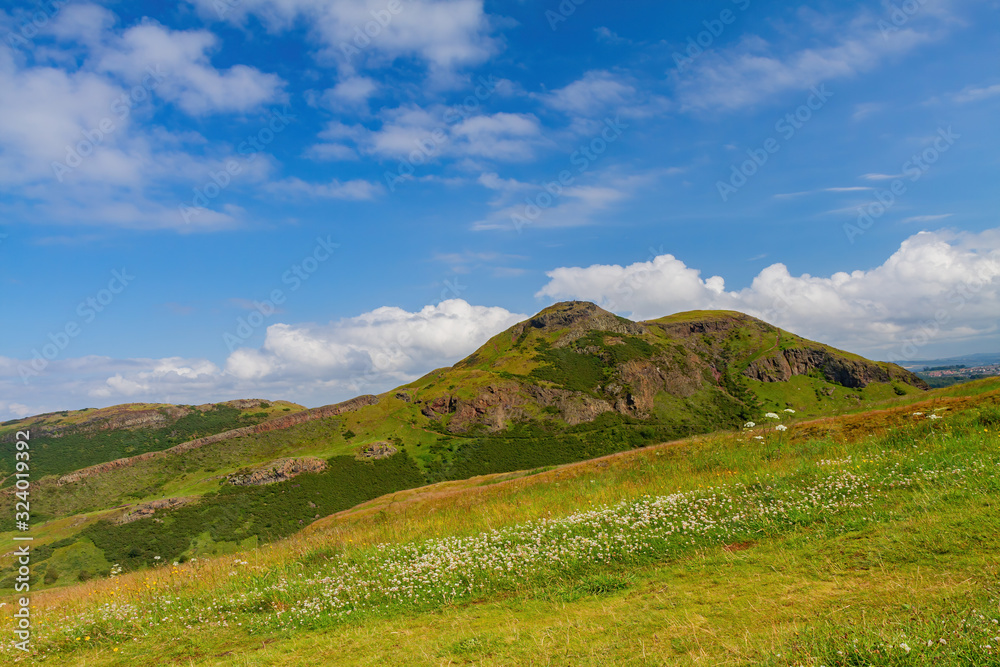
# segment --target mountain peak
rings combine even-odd
[[[568,330],[555,344],[556,347],[562,347],[593,330],[607,331],[622,334],[639,335],[648,331],[646,326],[616,315],[599,307],[594,303],[582,301],[567,301],[557,303],[544,309],[528,320],[515,326],[518,334],[529,329],[541,330],[545,332]]]

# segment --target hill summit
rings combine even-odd
[[[422,406],[422,414],[443,424],[448,432],[465,433],[480,428],[495,432],[531,420],[558,421],[571,425],[592,421],[600,414],[612,412],[634,418],[669,423],[674,419],[712,421],[715,427],[729,426],[758,414],[761,404],[775,394],[773,383],[786,383],[798,377],[809,378],[810,393],[833,398],[836,388],[864,389],[875,383],[892,387],[895,394],[928,388],[920,378],[896,365],[872,361],[801,337],[744,314],[732,311],[693,311],[636,323],[587,302],[571,301],[556,304],[502,332],[452,368],[439,370],[390,394]]]

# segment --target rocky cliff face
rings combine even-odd
[[[599,389],[598,395],[555,387],[513,381],[492,383],[483,389],[473,399],[464,399],[451,395],[441,396],[422,404],[421,411],[424,416],[434,419],[449,416],[447,431],[462,434],[480,424],[489,432],[500,432],[511,423],[528,421],[537,410],[528,410],[525,406],[553,410],[570,426],[592,421],[602,413],[615,412],[638,418],[648,418],[653,411],[655,395],[664,390],[681,397],[691,396],[703,386],[703,371],[711,368],[695,356],[681,364],[664,356],[651,359],[631,360],[621,365],[614,380]]]
[[[556,408],[565,422],[571,425],[591,421],[601,413],[615,410],[613,403],[582,393],[556,388],[510,382],[493,384],[486,387],[474,399],[464,399],[453,396],[440,397],[424,404],[421,410],[423,415],[433,419],[449,416],[447,431],[454,433],[464,433],[478,425],[484,426],[489,433],[504,430],[510,423],[529,421],[531,414],[524,406],[530,404],[543,408]]]
[[[746,377],[763,382],[773,382],[786,381],[796,375],[806,375],[817,369],[828,381],[852,388],[862,388],[873,382],[890,382],[898,380],[923,389],[929,388],[925,382],[911,373],[893,364],[883,366],[867,360],[855,360],[832,354],[829,350],[822,348],[801,348],[773,352],[752,362],[743,373]]]

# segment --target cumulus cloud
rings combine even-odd
[[[609,109],[619,108],[633,101],[637,94],[635,87],[629,83],[627,77],[602,70],[587,72],[581,79],[541,97],[545,103],[555,109],[574,115],[592,115],[604,113]]]
[[[529,113],[473,113],[465,109],[438,105],[424,107],[406,105],[381,110],[378,115],[379,127],[372,129],[360,124],[349,125],[336,121],[330,122],[318,136],[325,141],[310,147],[306,155],[318,159],[351,159],[359,153],[380,158],[405,160],[417,164],[439,159],[481,158],[503,162],[525,161],[531,158],[537,148],[545,143],[539,118]]]
[[[378,90],[378,85],[372,78],[361,76],[348,76],[341,80],[333,87],[325,91],[321,98],[324,105],[333,111],[354,110],[367,108],[368,101]]]
[[[229,212],[204,211],[193,224],[184,223],[174,198],[162,204],[163,188],[175,185],[201,185],[210,174],[223,170],[235,151],[233,147],[206,149],[204,138],[193,132],[172,132],[150,123],[157,109],[170,103],[191,114],[249,112],[268,102],[282,100],[282,80],[241,64],[217,70],[208,57],[218,46],[216,37],[207,31],[175,31],[148,21],[122,31],[113,12],[92,4],[71,4],[57,14],[44,38],[54,39],[57,46],[43,50],[47,56],[27,60],[0,43],[0,89],[18,92],[0,97],[0,189],[27,201],[33,218],[66,223],[86,223],[143,228],[215,229],[233,225],[233,216]],[[274,161],[266,157],[243,165],[240,180],[253,183],[266,176]]]
[[[237,348],[221,367],[205,359],[170,358],[156,359],[116,359],[95,356],[54,360],[25,383],[21,376],[30,361],[0,357],[0,396],[17,397],[17,401],[0,402],[0,420],[57,410],[142,401],[193,404],[250,397],[293,400],[313,407],[335,402],[368,392],[381,392],[410,381],[435,368],[455,363],[504,329],[526,317],[502,308],[473,305],[455,298],[411,312],[397,307],[385,307],[324,325],[279,323],[269,326],[261,348]]]
[[[702,277],[701,272],[668,253],[626,266],[610,265],[559,268],[549,272],[549,281],[536,295],[545,298],[591,300],[609,309],[641,320],[693,309],[730,309],[748,313],[804,336],[856,351],[896,359],[916,358],[925,346],[974,341],[996,341],[1000,308],[1000,228],[978,234],[943,232],[921,232],[905,240],[896,252],[881,265],[871,269],[835,273],[830,276],[792,275],[784,264],[774,264],[761,271],[746,289],[727,291],[723,276]]]
[[[474,306],[454,298],[412,313],[397,307],[382,307],[368,313],[324,326],[300,326],[277,324],[268,328],[266,340],[260,349],[241,349],[233,353],[227,363],[227,371],[240,378],[297,377],[337,377],[356,383],[375,376],[405,381],[437,366],[453,363],[462,355],[470,353],[496,333],[525,317],[497,307]]]
[[[492,35],[494,23],[484,10],[483,0],[407,0],[399,4],[400,12],[389,13],[385,0],[245,0],[227,5],[221,13],[217,0],[188,0],[198,7],[206,17],[242,24],[253,14],[274,31],[290,30],[301,24],[308,25],[314,39],[323,46],[321,55],[337,64],[342,71],[353,72],[365,66],[389,65],[398,57],[413,57],[425,63],[433,76],[448,80],[457,68],[480,63],[499,50],[500,44]]]
[[[284,82],[276,75],[261,72],[255,68],[239,64],[222,71],[211,65],[208,53],[218,48],[218,37],[206,30],[186,31],[174,31],[154,23],[146,23],[130,28],[107,49],[101,53],[98,68],[122,76],[126,81],[139,82],[145,77],[150,69],[163,72],[162,81],[156,86],[156,94],[176,103],[181,109],[193,115],[227,112],[243,112],[255,109],[266,103],[281,98]]]

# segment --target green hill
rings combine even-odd
[[[319,517],[341,511],[382,494],[436,482],[561,465],[698,434],[737,429],[769,412],[799,419],[852,412],[889,401],[916,400],[927,388],[920,379],[896,365],[875,362],[805,339],[736,312],[690,312],[645,322],[632,322],[585,302],[568,302],[555,305],[497,335],[466,359],[391,391],[309,411],[298,411],[286,405],[242,426],[248,415],[218,408],[178,416],[169,424],[142,424],[145,430],[84,427],[79,414],[61,418],[70,422],[60,426],[50,417],[32,422],[48,452],[73,454],[64,461],[53,455],[47,477],[33,481],[33,522],[39,526],[38,563],[63,563],[46,581],[59,586],[86,575],[105,574],[116,563],[129,570],[157,563],[228,552],[289,536]],[[124,438],[140,455],[118,460]],[[212,427],[181,429],[182,420],[203,425],[211,417]],[[184,434],[198,438],[173,445]],[[10,584],[10,569],[0,582]],[[219,434],[221,426],[238,426]]]

